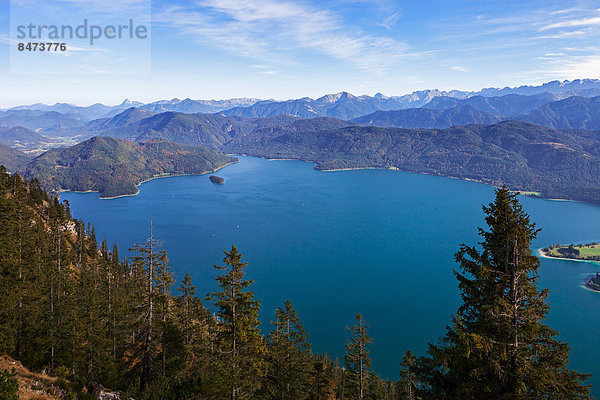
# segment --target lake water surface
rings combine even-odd
[[[188,271],[192,274],[199,296],[216,289],[214,264],[221,264],[224,250],[235,244],[248,262],[248,276],[255,281],[254,288],[257,298],[262,299],[261,316],[267,330],[276,308],[288,298],[296,306],[308,332],[314,351],[325,352],[341,359],[347,334],[345,327],[352,324],[354,315],[360,311],[371,326],[370,333],[375,340],[371,348],[374,370],[384,377],[397,379],[401,357],[408,348],[422,355],[428,343],[442,336],[460,301],[456,280],[453,275],[453,255],[462,243],[473,244],[479,241],[476,227],[484,225],[481,204],[493,201],[494,188],[482,184],[432,176],[385,170],[361,170],[326,172],[315,171],[312,164],[299,161],[274,161],[240,156],[240,163],[229,166],[218,172],[227,182],[223,185],[213,185],[206,176],[187,176],[158,179],[142,184],[138,196],[101,200],[97,193],[63,193],[62,198],[70,202],[74,217],[94,224],[99,242],[105,237],[111,247],[116,241],[122,254],[135,242],[142,243],[147,237],[152,216],[155,234],[167,251],[178,280]],[[594,374],[595,394],[600,394],[600,294],[582,289],[582,279],[600,269],[595,263],[542,259],[540,285],[550,289],[551,313],[547,322],[571,345],[571,367]],[[600,241],[600,207],[575,202],[555,201],[521,197],[524,208],[541,229],[535,248],[557,243]]]

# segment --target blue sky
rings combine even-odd
[[[536,1],[434,0],[404,1],[372,0],[297,1],[293,0],[154,0],[151,5],[152,19],[151,51],[148,58],[134,52],[120,62],[131,68],[122,74],[111,70],[114,42],[101,42],[91,51],[72,51],[58,70],[49,71],[43,60],[33,59],[24,72],[11,70],[10,48],[17,43],[11,36],[10,5],[13,9],[13,21],[31,17],[17,14],[20,7],[39,0],[2,0],[0,7],[0,107],[37,102],[53,103],[59,101],[85,105],[97,102],[116,104],[127,98],[145,102],[172,97],[201,99],[243,97],[287,99],[307,96],[314,97],[345,90],[357,95],[380,93],[398,95],[426,88],[473,90],[482,88],[535,84],[556,79],[600,78],[600,1]],[[85,16],[104,15],[124,16],[133,7],[150,5],[146,0],[56,0],[49,2],[55,10],[39,9],[35,16],[42,24],[45,13],[68,16],[81,15],[72,10],[85,10]],[[89,68],[70,68],[85,59]]]

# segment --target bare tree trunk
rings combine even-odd
[[[359,351],[360,361],[359,382],[359,399],[362,400],[364,399],[363,389],[364,391],[363,382],[363,368],[364,370],[363,363],[364,355],[363,348],[363,344],[361,341],[360,345],[360,349]],[[359,319],[359,333],[361,337],[363,333],[362,330],[362,319]]]
[[[234,295],[235,297],[235,283],[232,283],[231,295],[232,301],[232,364],[231,366],[232,370],[231,399],[235,400],[236,396],[236,386],[235,388],[237,378],[236,373],[237,373],[236,368],[236,361],[237,363],[236,354],[236,305]]]

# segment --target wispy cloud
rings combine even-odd
[[[448,68],[454,71],[461,72],[467,73],[465,72],[470,72],[470,69],[468,68],[456,65],[452,66],[451,66]]]
[[[575,27],[596,26],[600,26],[600,17],[591,17],[587,18],[572,19],[565,21],[555,23],[544,26],[539,29],[542,31],[553,29]]]
[[[388,16],[382,21],[376,24],[383,27],[389,30],[391,30],[394,25],[402,18],[402,12],[398,11],[395,12]]]
[[[231,52],[260,60],[284,64],[292,64],[298,62],[295,52],[305,50],[314,51],[322,55],[333,57],[374,73],[381,73],[388,70],[403,59],[423,55],[410,52],[410,48],[406,43],[393,38],[365,33],[355,26],[347,24],[333,11],[291,1],[264,0],[203,0],[198,2],[196,8],[166,7],[155,14],[154,21],[176,27],[183,33],[204,43],[225,48]],[[386,23],[391,24],[398,15]]]
[[[570,80],[582,78],[582,77],[600,79],[600,55],[585,55],[581,56],[575,56],[557,57],[550,62],[549,73],[562,79],[566,79]]]

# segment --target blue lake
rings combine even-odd
[[[187,176],[158,179],[142,184],[138,196],[101,200],[97,193],[63,193],[61,198],[69,200],[74,216],[95,225],[98,239],[118,244],[122,254],[135,242],[141,243],[147,238],[152,217],[155,236],[161,240],[179,280],[189,270],[201,296],[216,288],[214,264],[221,264],[224,250],[235,244],[248,262],[248,276],[255,281],[254,288],[257,298],[262,300],[261,316],[267,330],[276,308],[288,299],[294,303],[310,335],[313,350],[341,358],[347,334],[345,327],[352,324],[354,315],[360,311],[370,325],[370,334],[375,340],[371,348],[374,370],[384,377],[396,379],[402,354],[409,349],[423,355],[428,343],[442,336],[460,300],[453,271],[453,256],[461,243],[473,244],[479,241],[476,227],[485,225],[480,205],[493,201],[493,187],[471,182],[395,171],[365,170],[322,172],[313,169],[313,164],[297,161],[274,161],[240,156],[240,163],[223,168],[218,174],[226,179],[225,185],[213,185],[206,176]],[[542,259],[540,285],[550,289],[551,313],[547,322],[571,345],[571,367],[593,374],[594,392],[600,394],[600,347],[597,342],[600,331],[600,294],[586,290],[581,285],[585,277],[600,270],[600,266],[592,263]],[[524,208],[542,230],[533,246],[600,240],[600,207],[579,203],[521,197]]]

